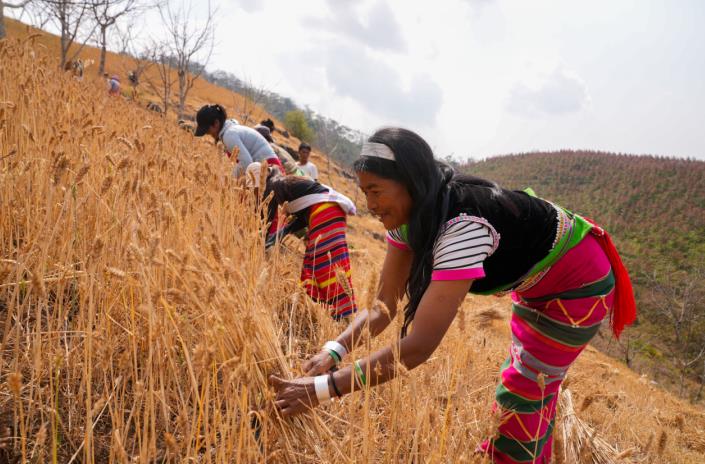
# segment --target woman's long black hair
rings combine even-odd
[[[401,336],[405,336],[423,295],[430,284],[433,265],[433,248],[438,234],[446,218],[448,211],[451,184],[456,181],[496,189],[496,184],[486,180],[470,176],[456,176],[452,168],[446,164],[436,160],[430,147],[420,136],[409,130],[401,128],[382,128],[369,138],[369,142],[384,144],[394,152],[395,161],[372,157],[362,157],[354,163],[354,171],[359,172],[368,172],[377,176],[402,183],[410,194],[412,201],[412,208],[408,226],[408,236],[409,244],[414,253],[413,263],[406,289],[408,301],[404,311],[404,322]]]

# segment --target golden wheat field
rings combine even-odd
[[[266,380],[269,375],[298,376],[301,362],[342,329],[298,289],[300,248],[295,238],[266,255],[254,199],[230,177],[231,167],[212,144],[192,138],[174,123],[121,98],[108,98],[100,80],[79,82],[58,71],[56,59],[31,36],[0,41],[0,418],[0,462],[64,463],[397,462],[483,462],[472,451],[497,423],[490,411],[498,370],[508,348],[507,300],[469,296],[443,344],[426,364],[383,386],[348,396],[295,420],[281,420],[271,406],[272,392]],[[555,463],[702,463],[705,458],[705,413],[674,398],[592,348],[585,351],[566,381],[557,421]],[[354,280],[359,301],[369,304],[384,243],[372,237],[382,229],[364,214],[350,222]],[[398,335],[395,327],[351,356],[353,360]],[[352,194],[356,187],[338,175],[336,188]]]

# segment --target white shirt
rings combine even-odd
[[[302,165],[303,164],[298,163],[298,167],[304,172],[304,174],[314,180],[318,180],[318,172],[317,168],[312,162],[308,161],[307,163]]]

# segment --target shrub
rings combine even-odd
[[[315,136],[314,132],[308,123],[306,116],[303,111],[296,110],[285,113],[285,125],[294,136],[305,142],[312,142]]]

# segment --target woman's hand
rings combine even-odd
[[[316,394],[313,377],[304,377],[291,380],[286,380],[270,375],[269,382],[276,391],[276,396],[275,405],[282,415],[285,417],[293,416],[308,411],[319,404]]]
[[[335,366],[335,363],[331,355],[326,350],[322,350],[308,360],[302,365],[305,375],[312,376],[320,375],[325,373]]]

